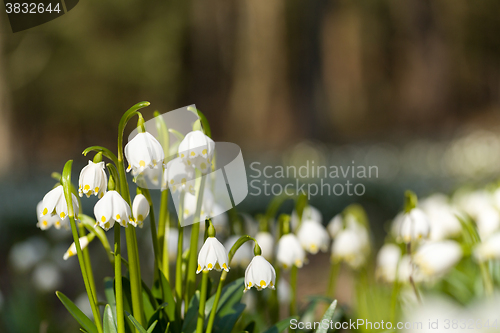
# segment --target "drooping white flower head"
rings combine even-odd
[[[189,166],[194,166],[204,173],[210,171],[211,163],[215,147],[215,142],[201,131],[197,130],[196,131],[192,131],[187,134],[179,145],[178,154],[181,159]]]
[[[369,245],[369,239],[367,231],[365,228],[359,225],[347,228],[338,233],[332,245],[332,261],[345,261],[348,265],[354,269],[361,267],[365,263],[370,250]]]
[[[235,266],[246,267],[250,263],[252,259],[253,253],[252,247],[249,242],[244,242],[238,249],[235,253],[230,263]],[[229,237],[224,244],[226,249],[231,249],[232,247],[241,236],[237,235],[232,235],[234,236]]]
[[[429,220],[427,216],[421,209],[417,208],[412,208],[409,212],[405,214],[403,219],[400,221],[399,230],[399,240],[408,243],[428,238],[430,233],[430,225]]]
[[[416,270],[414,265],[409,255],[403,255],[400,260],[398,265],[397,276],[397,281],[408,284],[411,276],[414,282],[422,282],[422,276],[418,270]]]
[[[142,194],[138,194],[134,199],[132,205],[132,214],[133,218],[130,222],[130,224],[134,225],[136,227],[138,226],[142,228],[143,226],[143,222],[145,219],[149,214],[150,210],[150,206],[148,201],[146,197]]]
[[[105,170],[105,162],[94,163],[93,161],[89,161],[88,165],[83,168],[80,173],[79,182],[79,195],[81,198],[84,194],[88,197],[93,194],[101,198],[105,194],[107,185],[107,176]]]
[[[492,235],[482,242],[477,245],[474,250],[474,256],[479,262],[483,262],[492,259],[500,259],[500,232],[496,232],[496,233]]]
[[[262,252],[262,256],[268,260],[272,260],[274,252],[274,237],[268,232],[261,231],[256,234],[255,238],[260,247]]]
[[[377,263],[376,276],[386,282],[391,283],[395,281],[398,267],[398,263],[401,257],[401,249],[397,245],[393,244],[385,244],[380,250],[377,256]]]
[[[94,234],[90,234],[79,238],[80,246],[82,250],[86,248],[90,242],[94,238]],[[64,260],[67,260],[68,258],[73,256],[77,254],[76,246],[74,241],[65,253],[63,257]]]
[[[459,235],[462,231],[462,227],[457,217],[458,212],[449,205],[447,199],[444,195],[435,194],[419,202],[420,206],[427,216],[430,223],[430,232],[429,239],[433,241],[443,240],[448,238],[452,238]]]
[[[264,257],[260,255],[256,255],[252,260],[246,269],[245,274],[245,281],[244,279],[245,286],[244,293],[252,287],[254,287],[259,291],[268,287],[275,290],[276,278],[276,273],[274,268]]]
[[[205,188],[202,200],[201,208],[200,212],[199,221],[204,221],[207,216],[213,216],[213,209],[215,205],[215,199],[213,193],[209,189]],[[188,218],[196,213],[197,203],[197,197],[189,192],[184,195],[184,219]]]
[[[194,187],[195,185],[195,171],[192,167],[185,164],[181,158],[176,158],[168,162],[164,172],[163,182],[162,187],[162,191],[169,187],[172,192],[183,191],[188,192],[194,195],[195,193]]]
[[[323,252],[327,252],[330,240],[329,235],[325,227],[321,224],[312,220],[303,220],[297,234],[298,239],[302,247],[308,252],[312,254],[316,254],[320,250]]]
[[[214,237],[208,237],[199,252],[198,259],[198,265],[196,273],[199,273],[205,269],[210,270],[215,269],[220,272],[223,268],[227,272],[229,272],[229,264],[228,253],[225,247]]]
[[[57,215],[61,220],[61,225],[69,225],[68,208],[64,195],[63,185],[59,185],[53,189],[46,194],[43,199],[41,208],[42,210],[39,216],[42,220],[49,216]],[[73,210],[76,218],[79,211],[78,198],[73,194],[71,194],[73,203]]]
[[[112,190],[107,192],[96,204],[94,207],[94,212],[96,219],[96,224],[102,228],[107,231],[114,226],[115,221],[119,223],[122,227],[127,227],[127,223],[131,222],[131,212],[130,208],[128,204],[117,191]]]
[[[293,234],[286,234],[279,239],[277,246],[276,259],[278,263],[282,265],[285,269],[289,268],[293,265],[298,266],[296,267],[301,268],[306,260],[306,254],[299,241],[297,237]]]
[[[492,207],[488,207],[478,213],[475,219],[476,224],[478,232],[481,238],[482,239],[486,239],[490,237],[494,233],[500,229],[500,214],[496,208]]]
[[[307,205],[304,209],[302,215],[302,220],[311,220],[321,224],[323,220],[323,218],[321,212],[316,208],[310,205]],[[292,230],[295,230],[299,224],[299,218],[298,214],[295,209],[291,214],[290,223]]]
[[[454,266],[459,262],[462,257],[462,250],[460,246],[457,242],[449,240],[433,242],[427,242],[421,245],[416,252],[413,259],[415,265],[422,274],[424,278],[432,278],[441,276],[445,274]]]
[[[330,221],[327,226],[327,229],[332,239],[336,237],[336,236],[343,228],[343,221],[342,214],[336,214]]]
[[[68,219],[65,220],[66,224],[63,225],[62,221],[58,215],[57,214],[51,215],[52,214],[47,214],[42,216],[43,206],[43,201],[40,201],[37,205],[36,209],[38,222],[37,222],[36,226],[42,230],[45,230],[49,228],[53,225],[56,229],[60,229],[62,227],[68,228],[68,224],[67,223]]]
[[[289,304],[291,299],[291,287],[289,283],[282,277],[280,277],[278,282],[277,285],[277,292],[278,300],[280,304]]]
[[[137,175],[143,172],[147,168],[152,168],[159,164],[162,165],[164,158],[164,152],[162,146],[154,136],[147,132],[138,133],[138,134],[128,142],[124,149],[125,155],[129,164],[127,172],[131,170],[133,175]]]

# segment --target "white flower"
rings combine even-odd
[[[419,282],[422,280],[421,276],[418,271],[414,269],[414,264],[413,266],[412,261],[409,255],[403,255],[400,260],[398,265],[397,276],[397,280],[400,282],[405,283],[409,283],[410,281],[410,276],[413,278],[414,282]]]
[[[335,238],[338,233],[343,229],[343,219],[341,214],[336,214],[330,221],[327,226],[327,229],[329,233],[331,238]]]
[[[84,193],[88,198],[92,193],[100,198],[105,194],[107,185],[107,176],[105,170],[105,162],[94,163],[93,161],[89,161],[88,165],[83,168],[80,173],[79,182],[79,196],[82,197]]]
[[[67,260],[68,258],[73,256],[77,254],[76,246],[74,242],[73,242],[66,252],[63,257],[64,260]],[[79,238],[80,246],[80,247],[82,250],[86,248],[92,239],[94,238],[93,235],[89,237],[88,235]]]
[[[289,304],[291,299],[291,288],[289,283],[282,277],[281,277],[278,282],[277,287],[278,300],[280,304]]]
[[[456,216],[458,212],[457,212],[447,203],[447,199],[444,195],[436,194],[421,201],[420,204],[421,209],[425,212],[428,217],[430,224],[430,234],[429,239],[435,241],[451,238],[460,235],[462,228],[460,222]]]
[[[329,242],[330,241],[328,233],[325,227],[321,224],[310,219],[302,221],[300,228],[297,233],[297,236],[302,247],[308,252],[312,254],[316,254],[320,250],[324,252],[328,250]]]
[[[483,239],[487,239],[490,235],[494,233],[500,229],[500,215],[498,211],[493,207],[488,207],[478,213],[475,220],[477,227],[478,232],[482,240]]]
[[[194,195],[195,193],[194,187],[195,183],[194,179],[195,175],[194,169],[186,164],[180,158],[176,158],[167,163],[164,173],[162,188],[164,191],[168,186],[172,192],[183,191],[189,192]]]
[[[153,168],[158,164],[162,164],[164,159],[164,152],[162,146],[154,136],[147,132],[139,133],[131,140],[127,144],[124,149],[124,152],[129,164],[127,172],[131,170],[134,175],[141,173],[147,168]]]
[[[323,218],[321,212],[316,208],[310,205],[309,205],[305,207],[303,211],[301,220],[312,220],[316,222],[321,224],[323,220]],[[299,218],[297,213],[295,209],[291,215],[290,220],[290,224],[293,230],[295,230],[299,224]]]
[[[241,245],[235,253],[232,259],[231,263],[236,266],[245,267],[250,263],[252,259],[253,253],[252,247],[249,242],[245,242],[245,243]],[[241,236],[237,235],[233,235],[227,239],[227,240],[224,244],[227,249],[231,249],[232,247]]]
[[[275,290],[276,279],[276,275],[274,267],[261,255],[256,255],[252,260],[246,269],[245,274],[245,286],[244,293],[252,287],[254,287],[259,291],[268,287]]]
[[[500,259],[500,231],[491,236],[481,243],[478,244],[474,250],[474,256],[478,261],[483,262],[492,259]]]
[[[204,173],[208,172],[211,166],[211,162],[215,147],[214,141],[202,132],[198,130],[188,133],[179,145],[178,154],[181,159],[189,166],[194,166]]]
[[[213,216],[213,209],[215,204],[215,200],[213,195],[209,189],[205,188],[202,200],[201,208],[200,212],[199,221],[204,221],[207,216]],[[197,203],[197,197],[189,192],[184,195],[184,219],[188,218],[196,213]]]
[[[376,273],[377,277],[387,282],[391,283],[395,281],[398,267],[398,263],[401,257],[401,249],[397,245],[393,244],[385,244],[380,250],[377,256],[377,268]]]
[[[43,206],[43,201],[40,201],[37,205],[36,212],[37,210],[37,217],[38,221],[36,225],[36,226],[42,230],[45,230],[49,228],[50,228],[53,224],[56,229],[60,229],[63,226],[68,229],[68,225],[67,223],[68,219],[65,219],[66,223],[66,224],[62,225],[62,222],[60,218],[56,213],[55,215],[47,214],[42,216]]]
[[[128,204],[121,196],[117,191],[112,190],[107,192],[96,204],[94,207],[94,212],[96,219],[96,225],[98,225],[102,228],[107,231],[114,225],[115,221],[122,225],[124,227],[126,227],[128,222],[131,220],[131,212],[130,208]]]
[[[306,254],[299,241],[297,237],[293,234],[286,234],[279,239],[277,246],[276,260],[280,264],[286,269],[294,265],[300,268],[302,267],[306,259]]]
[[[150,207],[149,203],[147,199],[144,195],[140,194],[138,194],[134,199],[132,205],[132,211],[133,221],[129,222],[136,227],[138,226],[142,228],[144,219],[148,216],[150,211]]]
[[[427,216],[422,210],[418,208],[414,208],[404,215],[403,221],[402,219],[399,228],[399,239],[406,243],[410,243],[410,242],[428,238],[430,231],[430,224]]]
[[[229,270],[229,263],[228,254],[224,246],[214,237],[208,237],[202,247],[199,253],[198,258],[198,265],[196,273],[198,273],[205,269],[210,270],[215,269],[220,272],[223,268],[227,273]]]
[[[353,227],[342,230],[336,237],[332,246],[332,259],[335,261],[345,261],[350,266],[355,269],[361,267],[366,261],[369,251],[369,238],[366,229],[360,225],[356,227]]]
[[[274,237],[268,232],[258,232],[255,238],[260,247],[262,252],[262,256],[268,260],[270,260],[273,258],[274,246]]]
[[[42,218],[42,224],[44,219],[49,216],[56,215],[61,219],[61,224],[65,225],[69,224],[68,209],[64,195],[63,186],[59,185],[47,193],[44,197],[42,201],[42,211],[39,216]],[[71,194],[73,203],[73,208],[76,219],[79,211],[78,198],[73,194]]]
[[[462,257],[462,250],[460,246],[457,242],[449,240],[433,242],[428,242],[421,245],[416,252],[413,259],[415,265],[423,276],[427,278],[441,276],[447,273],[453,266],[459,262]]]

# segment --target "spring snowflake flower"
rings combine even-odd
[[[497,232],[489,237],[484,241],[478,244],[474,250],[474,256],[479,262],[483,262],[492,259],[500,259],[500,232]]]
[[[297,237],[293,234],[286,234],[279,239],[277,246],[276,260],[280,264],[286,269],[294,265],[301,268],[306,260],[306,254],[299,241]]]
[[[429,220],[427,216],[421,209],[417,208],[412,208],[409,212],[405,214],[403,218],[399,223],[399,239],[406,243],[408,243],[428,238],[430,233],[430,224]]]
[[[332,245],[332,261],[345,261],[348,265],[354,269],[357,269],[365,263],[369,252],[369,239],[367,231],[364,227],[359,226],[345,229],[338,233]]]
[[[209,189],[205,188],[203,196],[202,201],[200,212],[199,221],[203,222],[206,216],[212,216],[214,212],[213,210],[215,205],[215,199],[213,193]],[[186,193],[184,197],[184,219],[188,219],[188,218],[196,213],[196,210],[198,201],[196,196],[190,193]]]
[[[194,166],[204,173],[208,172],[211,166],[211,162],[215,148],[215,142],[201,131],[197,130],[188,133],[179,145],[178,156],[189,166]]]
[[[377,263],[376,276],[384,281],[391,283],[395,281],[397,273],[398,263],[401,257],[401,249],[397,245],[393,244],[385,244],[380,250],[377,256]]]
[[[255,287],[259,291],[268,287],[275,290],[276,278],[276,273],[274,268],[264,257],[260,255],[256,255],[252,260],[246,269],[245,274],[245,281],[244,279],[245,287],[244,292],[248,291],[251,287]]]
[[[460,246],[457,242],[449,240],[444,241],[430,242],[422,244],[414,255],[414,264],[425,278],[438,277],[445,274],[454,266],[459,262],[462,257],[462,250]]]
[[[42,220],[42,226],[44,226],[43,220],[47,221],[47,225],[49,224],[48,220],[44,220],[50,216],[57,215],[60,219],[61,225],[69,225],[68,208],[64,195],[63,185],[59,185],[47,193],[44,197],[42,201],[41,210],[42,210],[39,216]],[[74,194],[71,194],[73,203],[73,208],[76,219],[79,210],[78,199]],[[55,221],[54,224],[57,229],[57,221]]]
[[[308,252],[312,254],[316,254],[320,250],[323,252],[327,252],[330,240],[329,235],[325,227],[321,224],[312,220],[304,220],[301,225],[297,233],[298,240],[304,249]]]
[[[256,234],[255,238],[260,247],[262,252],[262,256],[268,260],[272,260],[274,251],[274,237],[268,232],[261,231]]]
[[[121,196],[117,191],[112,190],[107,192],[96,204],[94,207],[94,212],[96,219],[96,225],[98,225],[102,228],[107,231],[114,225],[115,221],[124,227],[127,227],[127,223],[131,221],[131,212],[130,208],[128,204]]]
[[[66,222],[63,226],[62,221],[58,215],[56,213],[55,215],[47,214],[42,216],[43,206],[43,201],[40,201],[37,205],[36,209],[38,222],[37,222],[36,226],[42,230],[45,230],[53,226],[57,229],[59,229],[64,226],[67,230],[68,225]]]
[[[431,226],[430,231],[429,239],[433,241],[443,240],[448,238],[452,238],[459,235],[462,231],[462,227],[456,215],[459,214],[448,204],[446,196],[439,194],[435,194],[421,201],[419,205],[428,217]]]
[[[153,168],[157,165],[162,165],[164,158],[164,152],[162,146],[154,136],[147,132],[139,133],[131,140],[127,144],[124,149],[124,152],[129,164],[127,172],[131,170],[133,175],[137,175],[143,172],[147,168]]]
[[[186,164],[180,158],[176,158],[167,163],[167,165],[164,174],[162,186],[162,191],[169,187],[172,192],[183,191],[190,193],[194,195],[195,193],[194,187],[195,183],[194,179],[195,175],[194,169]]]
[[[67,260],[68,258],[73,256],[77,254],[76,246],[74,241],[65,253],[63,257],[64,260]],[[80,246],[80,247],[82,250],[86,248],[90,242],[94,237],[92,233],[92,236],[84,236],[79,238]]]
[[[93,194],[100,198],[104,195],[106,191],[107,181],[107,176],[105,170],[105,166],[104,162],[94,163],[93,161],[89,161],[88,165],[83,168],[80,173],[79,182],[79,195],[81,198],[84,194],[88,197]]]
[[[336,214],[330,221],[327,226],[327,229],[332,239],[336,237],[336,236],[343,228],[343,219],[341,214]]]
[[[199,253],[198,258],[198,265],[196,273],[198,273],[206,269],[209,270],[215,269],[220,272],[223,268],[227,272],[229,272],[229,264],[228,253],[223,245],[214,237],[208,237],[202,247]]]
[[[132,205],[132,213],[133,219],[129,223],[136,227],[138,226],[142,228],[144,219],[149,215],[150,210],[150,206],[148,201],[146,197],[142,194],[138,194],[134,199]]]
[[[321,224],[323,220],[323,218],[321,212],[316,208],[310,205],[309,205],[304,208],[302,215],[302,220],[311,220]],[[297,213],[295,209],[291,214],[290,223],[290,225],[294,231],[299,224],[299,218]]]

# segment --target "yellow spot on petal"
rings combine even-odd
[[[158,163],[157,162],[154,158],[152,161],[152,162],[154,166]]]
[[[189,165],[191,165],[191,161],[188,160],[187,163]]]
[[[310,250],[313,252],[318,250],[317,245],[316,244],[312,244],[310,247]]]
[[[101,198],[105,195],[104,194],[102,191],[99,196],[99,198]]]
[[[298,266],[302,266],[302,261],[298,259],[295,261],[295,265]]]
[[[61,212],[60,215],[61,219],[64,219],[66,215],[64,212]]]
[[[146,163],[145,165],[145,161],[141,160],[139,163],[140,167],[145,167]]]
[[[45,219],[43,222],[42,220],[42,225],[46,227],[48,224],[48,223]]]
[[[210,262],[207,267],[210,269],[214,268],[213,267],[213,266]]]
[[[110,228],[110,223],[108,222],[106,222],[104,226],[107,230],[108,229]]]
[[[199,264],[197,270],[200,271],[201,270],[201,266]]]
[[[174,186],[176,185],[172,186],[172,191],[176,191],[176,186]]]
[[[216,263],[215,267],[217,270],[221,270],[221,268],[219,264],[220,263]]]
[[[225,269],[228,269],[226,263],[224,263],[222,267]]]
[[[269,285],[270,287],[274,287],[272,286],[274,285],[272,281],[271,281]]]
[[[248,285],[248,287],[251,287],[252,286],[252,282],[249,282]]]
[[[184,158],[186,156],[183,154],[181,154],[181,157]]]
[[[286,269],[288,268],[288,265],[287,264],[283,264],[283,268]]]
[[[266,286],[266,282],[263,280],[260,281],[260,286],[262,287]]]
[[[42,213],[44,215],[46,215],[48,213],[48,209],[46,208],[45,207]]]
[[[85,185],[84,188],[85,191],[88,191],[90,189],[90,185]]]
[[[61,223],[59,222],[61,221],[58,221],[54,224],[58,227],[59,227]],[[46,222],[46,221],[45,220],[45,222]]]
[[[207,167],[205,163],[201,163],[200,166],[200,168],[203,170],[207,168],[205,167]]]
[[[203,155],[206,155],[207,153],[207,149],[204,149],[202,152]]]
[[[99,191],[99,187],[95,187],[94,192],[97,194]]]
[[[141,214],[139,214],[137,218],[138,221],[143,221],[144,219],[143,215]]]
[[[186,183],[186,178],[182,178],[181,182],[184,186]]]
[[[195,156],[195,152],[193,150],[191,153],[191,156]]]
[[[116,219],[118,222],[121,218],[119,214],[116,215]]]
[[[104,216],[102,216],[101,219],[102,222],[106,222],[106,217]]]
[[[174,180],[173,179],[169,182],[172,184],[174,184]]]
[[[68,256],[70,257],[74,255],[74,253],[70,250],[68,250]]]

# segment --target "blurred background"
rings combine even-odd
[[[412,188],[420,195],[441,191],[448,193],[461,184],[478,185],[497,178],[500,161],[500,4],[497,0],[469,1],[464,0],[296,1],[247,0],[232,2],[218,0],[192,1],[110,1],[85,0],[63,17],[23,32],[12,34],[5,14],[0,15],[0,285],[3,324],[7,332],[38,332],[39,322],[30,323],[23,319],[24,313],[12,310],[14,302],[27,313],[35,311],[44,319],[44,312],[32,302],[32,292],[38,293],[37,301],[60,307],[52,292],[55,288],[72,286],[67,280],[77,261],[61,263],[61,257],[69,244],[70,234],[47,236],[36,228],[35,205],[52,186],[51,172],[60,170],[67,159],[74,159],[74,180],[87,160],[80,154],[86,147],[97,144],[116,149],[116,134],[119,118],[131,105],[147,99],[152,105],[142,113],[149,120],[155,110],[165,112],[194,103],[210,120],[214,141],[231,141],[241,146],[247,165],[257,160],[264,165],[302,165],[312,160],[321,165],[377,165],[380,177],[361,181],[367,188],[364,197],[313,197],[311,203],[320,208],[326,221],[352,201],[360,201],[368,211],[375,234],[383,240],[383,225],[401,209],[404,188]],[[271,198],[249,196],[239,208],[252,214],[263,211]],[[44,281],[55,271],[32,266],[41,261],[58,269],[52,285],[36,288],[36,280]],[[15,258],[26,258],[26,253],[35,258],[20,268]],[[28,240],[39,248],[12,250]],[[91,215],[93,201],[83,207]],[[60,236],[68,240],[59,247]],[[14,288],[30,284],[30,289]]]

